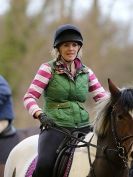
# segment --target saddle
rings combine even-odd
[[[11,124],[9,124],[0,134],[0,138],[3,138],[15,135],[16,134],[16,130],[14,126]]]
[[[51,177],[68,177],[71,167],[73,159],[73,155],[74,155],[75,148],[78,142],[77,141],[77,140],[70,137],[68,137],[66,136],[62,142],[57,150],[57,157],[53,172],[53,176]],[[81,132],[76,131],[72,133],[72,136],[77,138],[80,139],[84,139],[85,135],[85,134]]]

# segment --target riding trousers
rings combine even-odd
[[[55,162],[56,162],[57,154],[56,152],[61,143],[65,137],[65,134],[62,133],[57,130],[51,129],[47,129],[49,130],[44,130],[40,133],[39,137],[38,148],[38,158],[36,168],[32,176],[33,177],[52,177],[53,170]],[[76,130],[82,132],[86,134],[87,133],[90,131],[90,127],[89,126],[87,127],[77,129],[67,128],[68,130],[72,131]]]

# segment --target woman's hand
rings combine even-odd
[[[40,121],[40,123],[47,129],[50,127],[56,126],[55,125],[54,121],[50,118],[48,118],[48,117],[45,113],[41,113],[38,117]]]

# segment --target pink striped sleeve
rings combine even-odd
[[[104,98],[109,96],[108,95],[107,93],[101,85],[97,78],[91,69],[89,69],[89,73],[88,77],[89,83],[89,91],[91,94],[95,102],[99,101]]]
[[[45,64],[42,64],[36,74],[25,95],[24,96],[24,104],[25,108],[29,111],[29,115],[30,114],[33,116],[37,111],[41,111],[41,109],[37,103],[37,101],[45,90],[52,76],[51,69],[50,64],[49,66],[46,62]]]

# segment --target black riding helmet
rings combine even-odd
[[[70,24],[67,24],[59,26],[55,33],[53,46],[54,48],[58,48],[58,46],[62,43],[72,41],[77,42],[82,48],[83,42],[83,38],[80,31],[77,27]]]

